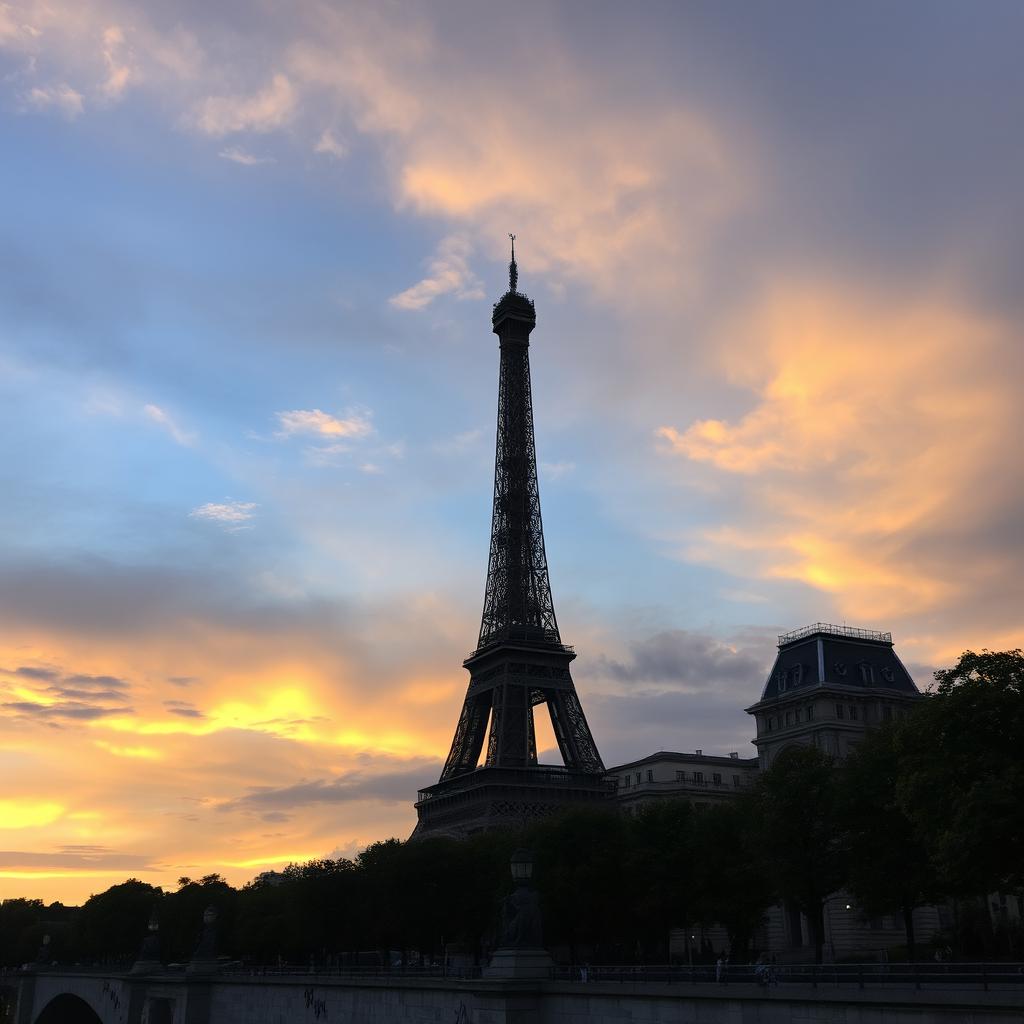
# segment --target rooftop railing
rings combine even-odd
[[[783,634],[778,635],[778,645],[781,646],[812,635],[820,633],[846,638],[870,640],[892,644],[892,632],[883,632],[827,623],[818,622],[810,625],[798,628]]]

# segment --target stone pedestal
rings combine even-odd
[[[488,967],[483,970],[484,977],[498,979],[549,979],[554,963],[549,953],[544,948],[514,948],[510,947],[497,949],[492,956]]]

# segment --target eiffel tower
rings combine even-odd
[[[603,765],[568,669],[575,655],[573,648],[562,643],[555,616],[543,537],[534,437],[529,360],[529,337],[536,324],[535,303],[517,290],[518,271],[513,237],[508,290],[493,307],[492,328],[501,343],[495,474],[490,550],[482,618],[477,647],[463,663],[471,678],[449,754],[438,783],[418,793],[416,838],[429,834],[463,835],[505,825],[521,825],[574,804],[604,800],[610,793]],[[542,706],[547,707],[563,766],[538,764],[534,714]]]

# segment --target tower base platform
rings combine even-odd
[[[434,836],[458,838],[493,829],[523,827],[541,819],[581,806],[601,807],[608,803],[615,787],[603,774],[574,771],[554,766],[525,768],[483,767],[446,780],[420,791],[416,804],[418,823],[410,838],[416,839]]]

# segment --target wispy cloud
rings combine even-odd
[[[246,95],[208,97],[199,104],[194,120],[195,125],[201,133],[217,137],[232,133],[247,131],[265,133],[280,127],[288,121],[295,112],[297,99],[295,90],[286,74],[276,73],[266,87],[254,94]]]
[[[254,517],[258,504],[250,502],[226,501],[217,503],[213,502],[202,505],[194,509],[189,513],[189,517],[216,523],[230,530],[236,530],[249,528]]]
[[[297,435],[312,435],[328,438],[344,438],[355,439],[364,437],[372,433],[372,425],[368,414],[360,411],[355,411],[343,417],[334,416],[315,408],[311,410],[294,410],[277,412],[276,416],[280,427],[277,437],[285,438]]]
[[[129,84],[133,71],[125,46],[125,36],[121,26],[113,25],[104,30],[102,54],[107,72],[106,77],[100,87],[101,92],[111,99],[119,98]]]
[[[570,461],[548,462],[542,462],[539,465],[539,469],[542,475],[546,478],[553,481],[559,480],[572,473],[576,468],[575,463]]]
[[[147,418],[161,427],[172,437],[175,442],[184,447],[192,447],[198,438],[195,433],[184,430],[166,410],[154,404],[146,404],[143,409],[143,413]]]
[[[342,141],[340,141],[330,129],[325,129],[321,134],[314,147],[314,152],[316,153],[330,156],[336,159],[343,159],[349,151]]]
[[[74,119],[82,113],[84,108],[83,95],[66,83],[53,85],[32,87],[25,96],[25,101],[28,106],[37,109],[54,108],[70,119]]]
[[[222,159],[230,161],[245,166],[256,166],[275,162],[273,157],[256,155],[237,146],[231,146],[219,151],[218,156]]]
[[[440,242],[433,258],[430,262],[428,276],[404,291],[394,296],[389,300],[394,307],[407,310],[421,310],[443,294],[454,294],[457,299],[478,299],[484,297],[481,283],[469,267],[469,258],[472,252],[472,245],[465,235],[451,235]]]

